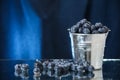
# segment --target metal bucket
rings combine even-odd
[[[102,70],[97,70],[95,71],[94,72],[94,77],[90,80],[103,80],[103,74]]]
[[[104,50],[106,41],[106,36],[107,38],[108,33],[98,34],[84,34],[76,33],[72,33],[69,31],[70,38],[71,40],[71,44],[73,59],[78,60],[88,60],[86,61],[90,62],[90,64],[94,66],[95,69],[101,69],[102,67],[103,58],[104,54]]]

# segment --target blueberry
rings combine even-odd
[[[90,30],[91,26],[89,23],[83,23],[85,24],[81,27],[85,28],[89,28]]]
[[[93,72],[94,70],[94,68],[91,64],[89,67],[88,65],[88,70],[89,72]]]
[[[83,66],[82,65],[78,65],[77,68],[78,72],[82,72],[83,68]]]
[[[36,68],[39,68],[41,72],[43,70],[43,66],[41,62],[40,61],[38,62],[37,60],[34,64],[35,69]]]
[[[92,25],[91,27],[91,31],[95,30],[96,29],[95,25]]]
[[[63,68],[60,66],[56,66],[55,69],[55,74],[59,76],[61,76],[63,73]]]
[[[104,30],[105,28],[105,33],[109,31],[109,28],[107,26],[103,26]]]
[[[29,76],[28,72],[24,72],[21,74],[21,78],[25,79],[23,80],[28,80]]]
[[[85,67],[89,66],[89,64],[86,60],[85,62],[84,60],[83,65]]]
[[[98,32],[100,33],[104,33],[104,29],[102,28],[98,28]]]
[[[88,73],[87,77],[91,79],[92,78],[94,77],[94,73]]]
[[[73,33],[77,33],[79,28],[78,26],[74,26],[72,27],[71,28],[71,32]]]
[[[21,74],[22,70],[21,69],[21,64],[16,64],[15,67],[15,73],[19,74],[17,75]]]
[[[49,60],[45,61],[42,63],[43,67],[43,69],[47,70],[48,68],[49,61],[47,61]]]
[[[48,70],[47,75],[50,77],[54,77],[55,71],[53,70]]]
[[[81,21],[80,19],[80,24],[82,24],[82,25],[87,22],[87,19],[82,19]]]
[[[81,78],[83,78],[84,75],[83,72],[78,72],[77,75],[78,76]],[[77,78],[77,80],[78,80],[78,79]],[[81,80],[81,79],[80,78],[80,80]]]
[[[78,64],[72,64],[72,69],[71,67],[72,71],[77,71],[77,68]]]
[[[108,31],[106,27],[101,27],[103,28],[99,28],[98,30],[100,33],[104,33],[108,32]]]
[[[40,71],[40,69],[38,68],[34,68],[33,71],[35,73],[39,73]]]
[[[81,22],[77,22],[76,26],[78,27],[82,27],[82,26]]]
[[[21,70],[24,71],[28,71],[29,67],[29,65],[27,64],[22,64],[21,66]]]
[[[99,28],[103,27],[102,23],[98,22],[100,23],[97,23],[95,24],[96,28]]]
[[[91,24],[91,22],[89,21],[85,22],[88,23],[90,26]]]
[[[53,70],[55,66],[56,65],[52,62],[51,61],[48,65],[48,69],[51,70]]]
[[[21,69],[21,64],[16,64],[15,66],[15,70]]]
[[[85,34],[90,34],[90,30],[87,28],[83,28],[82,32]]]

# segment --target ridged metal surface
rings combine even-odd
[[[71,45],[72,51],[73,59],[78,60],[87,60],[92,65],[96,68],[94,69],[101,69],[102,67],[102,63],[104,54],[104,50],[107,34],[108,36],[108,33],[98,34],[85,34],[73,33],[69,32],[70,37],[71,41]]]

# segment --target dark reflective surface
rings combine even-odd
[[[39,79],[34,79],[33,75],[33,71],[34,65],[33,67],[35,60],[0,60],[0,70],[1,68],[0,75],[0,80],[120,80],[120,68],[119,70],[120,66],[120,61],[104,61],[103,64],[103,68],[102,70],[98,70],[94,71],[95,76],[93,77],[95,78],[89,79],[79,79],[79,76],[71,75],[72,74],[65,75],[61,77],[55,77],[57,78],[53,77],[49,77],[48,75],[41,75],[40,79],[38,78]],[[14,71],[15,71],[14,69],[14,65],[17,64],[23,64],[21,63],[25,63],[29,64],[30,67],[29,72],[29,78],[24,79],[20,77],[17,77],[13,74],[15,74]]]

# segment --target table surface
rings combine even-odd
[[[0,76],[0,80],[26,80],[21,78],[20,77],[16,77],[14,74],[14,70],[15,72],[14,68],[15,64],[20,64],[25,63],[29,64],[30,67],[29,72],[29,78],[27,80],[35,80],[33,77],[33,71],[34,65],[33,67],[35,60],[0,60],[0,69],[1,67]],[[120,80],[120,68],[119,70],[120,66],[120,60],[108,59],[104,59],[103,64],[103,68],[100,70],[98,70],[94,71],[95,76],[94,77],[94,78],[88,80]],[[61,79],[47,76],[42,76],[41,75],[40,80],[59,80],[57,79],[61,80],[84,80],[82,79],[75,79],[75,78],[73,79],[73,76],[70,76],[62,78]]]

